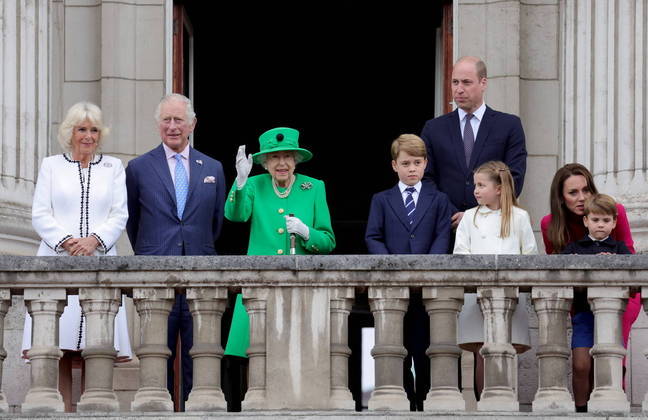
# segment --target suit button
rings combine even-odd
[[[470,182],[468,181],[466,181],[466,186],[470,186]]]
[[[181,247],[182,245],[182,243],[177,243],[177,246]]]
[[[415,235],[413,234],[410,236],[413,240],[415,237]]]
[[[279,214],[283,214],[284,213],[284,209],[283,208],[279,208],[278,211]]]
[[[278,254],[280,255],[284,253],[283,249],[278,249],[277,251],[277,255]]]
[[[282,228],[278,228],[277,231],[279,234],[283,234],[284,233],[284,229]]]

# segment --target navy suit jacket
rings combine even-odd
[[[369,253],[374,254],[444,254],[448,253],[451,230],[451,216],[456,211],[444,193],[437,191],[432,183],[424,182],[420,191],[414,215],[414,223],[410,225],[406,212],[403,199],[398,185],[388,190],[375,194],[372,199],[365,239]]]
[[[519,117],[494,110],[487,106],[477,133],[477,135],[469,166],[466,165],[460,124],[457,110],[426,122],[421,134],[427,148],[428,162],[424,179],[433,181],[439,190],[447,194],[450,200],[460,212],[478,205],[473,194],[474,190],[473,171],[486,162],[496,160],[508,164],[514,178],[516,193],[518,197],[522,190],[526,168],[527,151],[525,145],[525,136]]]
[[[219,235],[223,219],[225,191],[225,181],[222,166],[220,162],[192,148],[189,152],[189,189],[182,220],[177,217],[175,190],[163,146],[160,146],[130,161],[126,169],[126,177],[129,217],[127,224],[127,233],[133,249],[136,255],[216,255],[215,242]]]

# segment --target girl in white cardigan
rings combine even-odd
[[[454,250],[454,254],[538,254],[537,248],[528,213],[518,206],[512,175],[507,165],[497,160],[482,164],[474,173],[475,197],[479,205],[466,211],[457,228]],[[483,334],[484,320],[475,294],[465,294],[463,310],[459,314],[459,347],[474,352],[476,369],[475,391],[478,399],[483,387],[483,358],[478,353],[484,341]],[[528,315],[526,311],[528,293],[520,293],[518,303],[512,319],[512,342],[518,353],[522,353],[530,348],[528,324]]]

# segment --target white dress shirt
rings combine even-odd
[[[166,144],[162,143],[165,154],[169,168],[172,180],[175,186],[175,169],[177,161],[174,156],[178,153],[169,148]],[[187,176],[187,180],[191,179],[190,178],[189,151],[189,144],[187,144],[183,151],[180,154],[182,158],[182,162],[185,168]]]
[[[401,192],[402,197],[404,205],[406,202],[406,200],[409,194],[410,193],[404,190],[410,186],[406,184],[401,181],[399,181],[398,185]],[[414,202],[415,206],[417,205],[418,199],[422,184],[423,183],[419,181],[418,183],[413,186],[414,187],[416,191],[412,193],[412,195]]]
[[[481,103],[483,104],[473,112],[473,117],[470,121],[472,128],[474,136],[476,142],[479,127],[486,109],[485,103]],[[467,113],[462,109],[458,107],[458,113],[460,125],[460,132],[463,139],[465,125],[466,121],[466,117]]]

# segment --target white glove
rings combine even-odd
[[[286,227],[288,232],[292,234],[296,234],[302,237],[306,241],[308,241],[310,236],[310,231],[308,226],[306,226],[298,217],[285,216],[286,222]]]
[[[236,166],[237,174],[236,181],[238,189],[241,189],[246,183],[252,167],[252,155],[248,154],[246,159],[245,149],[246,147],[245,145],[241,145],[238,149],[235,166]]]

